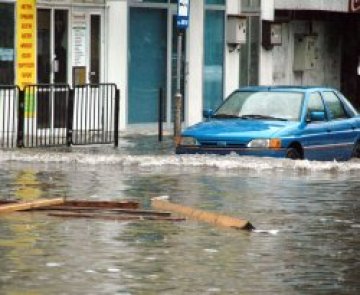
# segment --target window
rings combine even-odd
[[[0,84],[5,84],[9,85],[14,83],[14,21],[14,5],[12,4],[0,3]]]
[[[223,87],[224,65],[224,45],[225,11],[220,9],[206,9],[205,13],[204,44],[204,107],[214,109],[223,101]]]
[[[311,93],[310,96],[308,104],[308,113],[315,111],[325,112],[324,111],[324,105],[321,96],[318,92],[314,92],[316,93]]]
[[[346,118],[348,117],[345,111],[342,103],[338,97],[336,96],[334,92],[328,91],[327,92],[323,92],[323,96],[325,103],[330,111],[332,116],[332,119],[337,119]]]

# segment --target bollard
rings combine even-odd
[[[159,89],[159,93],[158,112],[158,140],[160,143],[163,139],[163,128],[164,110],[164,92],[163,88],[161,88]]]

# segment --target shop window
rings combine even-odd
[[[0,3],[0,84],[14,84],[14,52],[14,20],[15,19],[14,12],[14,5],[7,3]]]
[[[241,11],[244,12],[260,12],[261,4],[260,0],[241,0]]]
[[[206,0],[206,4],[215,5],[225,5],[225,0]]]
[[[225,12],[222,10],[209,10],[207,9],[205,13],[205,23],[204,58],[205,56],[204,65],[204,107],[214,109],[223,101],[223,87],[224,65],[224,45],[225,39],[224,32]]]

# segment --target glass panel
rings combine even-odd
[[[68,15],[67,11],[63,10],[55,10],[55,30],[54,34],[55,38],[54,42],[55,48],[55,58],[57,62],[54,71],[54,83],[67,83],[67,62],[68,40]]]
[[[324,105],[321,97],[319,93],[311,93],[310,96],[308,106],[308,113],[312,112],[313,111],[324,111]]]
[[[214,4],[221,5],[225,5],[225,0],[206,0],[206,4]]]
[[[99,83],[100,79],[100,53],[101,55],[100,48],[100,42],[101,38],[100,31],[101,33],[100,20],[100,16],[98,15],[91,15],[91,42],[90,47],[91,45],[90,53],[91,51],[90,64],[90,83],[94,83],[95,84]]]
[[[332,115],[333,119],[336,119],[347,118],[344,108],[341,102],[337,96],[332,92],[324,92],[323,94],[324,100]]]
[[[260,0],[241,0],[241,11],[244,12],[260,12],[260,4],[261,6]]]
[[[157,122],[158,116],[159,87],[166,89],[167,48],[167,10],[162,9],[130,8],[130,53],[129,57],[130,61],[129,72],[129,110],[128,119],[129,123],[138,123]]]
[[[0,84],[14,84],[14,17],[14,4],[8,4],[0,3],[0,65]]]
[[[303,93],[285,92],[246,92],[238,91],[229,96],[229,97],[216,112],[214,117],[230,118],[235,117],[245,117],[249,119],[253,118],[258,119],[292,120],[299,120],[300,113],[303,99]]]
[[[141,0],[143,1],[139,1],[137,2],[152,3],[168,3],[168,0]]]
[[[46,84],[50,83],[50,72],[51,68],[50,63],[50,45],[51,27],[50,25],[51,21],[51,17],[50,10],[40,9],[37,12],[37,79],[38,83]]]
[[[49,84],[51,71],[50,58],[51,54],[50,53],[51,19],[51,11],[47,9],[38,9],[37,12],[37,77],[38,83],[43,84]],[[50,119],[51,109],[50,96],[49,92],[40,92],[37,97],[37,128],[50,128]]]
[[[204,74],[204,108],[209,109],[207,108],[215,109],[220,104],[223,99],[223,71],[224,49],[224,12],[215,10],[207,10],[205,16],[205,51]]]

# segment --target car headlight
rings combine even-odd
[[[268,148],[277,149],[281,148],[281,140],[279,139],[254,139],[247,144],[247,147],[252,148]]]
[[[192,137],[181,137],[181,139],[180,144],[183,145],[198,145],[198,140],[197,142],[196,138]]]

